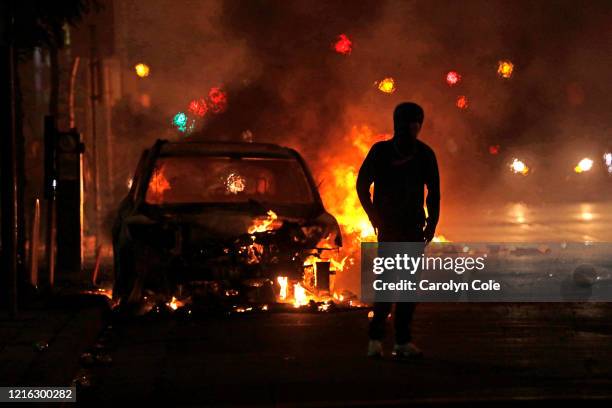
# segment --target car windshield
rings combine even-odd
[[[298,204],[312,204],[313,194],[303,169],[299,162],[293,159],[275,158],[237,158],[213,156],[174,156],[158,158],[148,185],[145,201],[150,204],[160,205],[169,204],[216,203],[240,203],[254,200],[258,202],[281,205]]]

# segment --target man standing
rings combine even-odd
[[[424,119],[423,109],[415,103],[407,102],[398,105],[394,111],[394,135],[391,140],[379,142],[372,146],[359,171],[357,182],[357,192],[362,205],[377,233],[379,242],[430,242],[433,238],[439,217],[440,201],[439,173],[435,154],[429,146],[417,139]],[[416,304],[403,302],[396,303],[394,321],[396,341],[393,354],[399,358],[408,358],[422,355],[421,351],[411,342],[411,323]],[[374,315],[370,323],[368,357],[382,357],[382,340],[384,336],[386,319],[391,310],[392,303],[384,302],[374,302]],[[424,186],[427,186],[427,219],[424,210]],[[374,183],[373,200],[370,194],[370,186]]]

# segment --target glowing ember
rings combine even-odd
[[[285,276],[277,276],[277,281],[280,287],[279,298],[279,300],[283,301],[287,299],[288,293],[287,295],[288,282],[288,278]]]
[[[218,87],[214,87],[210,89],[208,97],[209,101],[208,106],[213,113],[218,114],[224,112],[227,108],[228,101],[226,92]]]
[[[457,98],[456,103],[457,108],[462,109],[467,109],[468,105],[468,99],[467,97],[462,95]]]
[[[296,283],[294,286],[294,307],[298,308],[307,304],[308,300],[305,289],[300,283]]]
[[[513,63],[509,61],[499,61],[498,64],[498,69],[497,71],[500,76],[507,79],[511,77],[513,73],[514,67]]]
[[[594,162],[592,159],[588,158],[584,158],[575,166],[574,171],[579,174],[581,173],[590,171],[592,169]]]
[[[141,63],[140,63],[134,66],[134,68],[137,76],[141,78],[144,78],[149,76],[150,72],[150,68],[147,64]]]
[[[344,55],[350,55],[350,54],[352,50],[352,41],[344,34],[340,34],[337,38],[336,42],[332,44],[332,48],[338,53]]]
[[[389,94],[390,94],[396,91],[395,82],[393,78],[389,77],[384,79],[379,82],[378,83],[378,88],[381,92]]]
[[[446,81],[449,86],[453,86],[457,84],[461,80],[461,76],[458,72],[454,71],[449,71],[446,76]]]
[[[489,152],[491,155],[495,155],[499,154],[500,150],[500,145],[493,145],[489,146]]]
[[[205,100],[203,99],[195,99],[197,100],[193,100],[189,103],[188,110],[190,112],[197,116],[202,117],[205,115],[208,110],[208,107]]]
[[[245,178],[240,175],[235,173],[232,173],[228,175],[225,183],[227,191],[231,193],[236,194],[245,190],[246,186],[246,182]]]
[[[267,213],[267,217],[263,219],[255,219],[252,224],[247,230],[248,233],[251,234],[273,230],[280,227],[281,223],[278,219],[277,215],[274,211],[270,210]]]
[[[516,174],[528,175],[529,169],[526,164],[522,161],[516,158],[514,158],[510,166],[511,170]]]

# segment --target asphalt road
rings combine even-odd
[[[425,351],[425,358],[418,362],[397,362],[388,357],[379,361],[366,359],[368,317],[365,310],[329,313],[275,313],[239,314],[230,316],[172,315],[112,322],[112,329],[103,334],[104,351],[113,359],[109,365],[97,364],[82,371],[92,385],[79,391],[79,400],[86,403],[165,401],[177,403],[204,404],[345,406],[358,405],[452,404],[456,406],[501,406],[518,402],[524,405],[541,405],[544,401],[581,400],[581,404],[609,404],[612,393],[612,304],[579,303],[537,304],[462,304],[421,304],[417,309],[414,325],[415,341]],[[465,208],[447,208],[443,215],[440,231],[454,241],[479,242],[612,241],[612,208],[610,204],[580,203],[551,206],[519,203],[498,205],[477,202]],[[386,348],[390,351],[393,341],[389,336]]]
[[[532,401],[586,398],[593,403],[612,396],[612,304],[423,304],[418,307],[415,320],[415,340],[425,351],[425,359],[413,362],[396,362],[389,356],[382,360],[372,360],[365,357],[366,343],[367,312],[363,310],[331,313],[264,313],[227,316],[161,316],[116,322],[104,336],[105,350],[112,358],[110,365],[97,365],[86,371],[92,385],[78,393],[80,402],[169,401],[177,403],[260,405],[342,405],[403,404],[409,402],[471,404],[475,402],[499,404],[520,399]],[[391,349],[392,341],[390,337],[386,348]]]

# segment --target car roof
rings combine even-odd
[[[293,151],[289,148],[278,145],[267,143],[229,142],[217,142],[213,141],[201,142],[196,142],[186,141],[184,142],[166,142],[161,146],[160,155],[165,156],[200,155],[218,155],[268,157],[291,158],[295,157]]]

